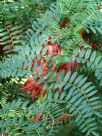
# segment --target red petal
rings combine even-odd
[[[35,116],[34,123],[37,123],[40,119],[43,113],[44,112],[41,112],[39,113]]]
[[[93,43],[90,43],[90,45],[93,49],[94,48],[97,46]]]
[[[69,23],[69,19],[65,17],[61,23],[60,22],[60,27],[61,29],[67,27],[65,26]]]

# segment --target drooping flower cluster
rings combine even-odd
[[[61,48],[58,44],[58,43],[56,40],[53,44],[51,41],[51,37],[50,36],[48,43],[42,47],[42,51],[41,49],[40,54],[42,54],[43,49],[47,48],[46,49],[46,53],[44,59],[42,56],[41,60],[37,60],[39,59],[37,57],[32,60],[32,65],[34,65],[35,61],[38,65],[38,66],[32,75],[32,77],[28,78],[23,87],[23,88],[20,89],[23,90],[27,92],[29,94],[31,94],[33,99],[37,96],[39,95],[40,97],[44,96],[47,91],[48,90],[44,90],[43,88],[43,84],[41,82],[40,84],[38,83],[41,77],[45,76],[48,71],[49,71],[49,66],[48,68],[49,63],[46,59],[47,56],[52,54],[53,52],[53,54],[50,58],[52,62],[53,58],[54,60],[53,55],[56,56],[60,54],[61,54],[62,49]],[[58,76],[62,70],[66,73],[71,70],[72,71],[74,70],[73,67],[77,67],[78,66],[78,62],[74,61],[72,62],[68,62],[60,63],[58,68],[56,68],[56,63],[53,63],[52,68],[51,66],[51,71],[57,72],[56,73],[56,80]],[[37,75],[40,68],[41,64],[42,66],[42,71],[40,75],[41,76],[33,80],[33,77],[36,73]]]
[[[57,41],[56,40],[53,44],[52,41],[51,42],[52,38],[53,37],[49,37],[47,44],[43,46],[40,52],[40,55],[42,55],[43,49],[46,49],[45,57],[42,57],[39,61],[37,55],[32,61],[32,68],[35,63],[39,64],[38,65],[38,66],[32,75],[32,77],[28,78],[24,85],[24,87],[20,89],[25,91],[29,94],[31,94],[33,99],[37,96],[39,95],[40,97],[46,95],[44,94],[48,91],[43,89],[43,83],[38,83],[41,78],[42,77],[46,75],[46,74],[49,70],[49,62],[46,59],[46,57],[52,54],[53,54],[50,58],[51,62],[54,59],[53,56],[57,56],[57,55],[61,54],[61,52],[62,50]],[[60,63],[58,67],[56,69],[56,63],[53,63],[52,68],[50,70],[51,70],[55,72],[56,72],[56,81],[57,79],[57,78],[62,70],[66,73],[69,71],[75,72],[74,71],[74,67],[78,67],[79,63],[75,61],[71,61],[73,62],[68,62]],[[88,34],[84,29],[82,30],[81,30],[80,34],[85,42],[89,44],[90,47],[94,48],[97,46],[92,42],[93,36],[93,32],[91,31],[90,30]],[[61,22],[60,24],[60,28],[62,29],[66,27],[69,22],[70,22],[68,18],[65,17]],[[35,79],[33,79],[33,76],[38,73],[39,70],[41,65],[42,65],[42,71],[40,75],[41,76]],[[85,46],[80,46],[80,50],[81,49]],[[62,91],[63,90],[59,91],[62,92]]]
[[[66,16],[62,21],[61,20],[60,27],[61,29],[66,27],[67,25],[70,21]]]
[[[94,34],[91,29],[90,31],[89,29],[89,33],[85,32],[87,31],[83,29],[84,30],[81,30],[80,34],[84,41],[89,44],[90,47],[95,48],[96,46],[96,44],[94,42]]]

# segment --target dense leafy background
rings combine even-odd
[[[102,136],[102,8],[102,0],[1,0],[0,3],[0,99],[0,133],[4,135],[15,136],[13,135],[26,136],[59,136],[57,135],[66,136]]]

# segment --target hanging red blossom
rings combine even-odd
[[[60,24],[60,27],[61,29],[66,27],[66,25],[70,22],[68,18],[66,17],[65,17]]]
[[[59,116],[61,117],[57,118],[59,119],[55,121],[58,122],[59,122],[72,117],[70,116],[72,115],[67,114],[63,114]]]
[[[94,43],[90,43],[90,46],[93,48],[97,47],[96,46],[96,44]]]
[[[66,73],[69,71],[73,71],[74,66],[75,67],[78,67],[79,63],[76,61],[72,61],[74,62],[67,62],[61,63],[59,67],[58,72],[59,74],[63,69],[65,72]]]
[[[32,99],[34,99],[37,95],[42,96],[45,94],[46,90],[43,90],[43,84],[38,84],[40,78],[34,79],[34,81],[32,77],[28,78],[24,85],[24,87],[20,89],[25,91],[29,94],[32,94]],[[48,61],[47,63],[46,59],[42,58],[43,59],[39,60],[38,59],[36,56],[32,61],[32,66],[33,68],[35,61],[38,65],[33,74],[32,75],[33,77],[36,73],[37,75],[40,68],[41,64],[43,68],[42,67],[42,71],[40,75],[40,76],[44,76],[48,70]],[[42,50],[45,48],[47,48],[47,52],[46,55],[50,55],[51,53],[55,53],[55,55],[60,54],[61,52],[61,47],[59,46],[57,41],[56,41],[53,43],[51,43],[51,41],[48,41],[47,45],[44,46]],[[54,65],[53,63],[52,70],[54,70],[56,66],[55,63]],[[41,50],[40,55],[42,52]],[[48,39],[50,40],[52,38]]]
[[[38,74],[39,69],[41,65],[43,66],[42,71],[40,75],[40,76],[44,76],[48,70],[48,62],[47,62],[44,60],[43,60],[39,62],[37,61],[39,60],[35,59],[34,58],[33,63],[36,62],[38,62],[38,67],[37,67],[32,75],[32,77],[28,78],[24,85],[24,87],[20,89],[25,91],[29,94],[32,94],[32,99],[34,99],[37,95],[42,96],[45,94],[46,90],[43,90],[43,84],[40,84],[38,83],[40,78],[38,76],[38,78],[33,80],[33,76],[36,74]]]
[[[94,35],[92,31],[90,29],[88,34],[84,29],[82,30],[81,30],[80,34],[84,41],[89,44],[90,47],[95,48],[96,46],[97,45],[93,42],[94,40]],[[82,49],[84,47],[82,46],[79,48]]]
[[[37,123],[40,119],[43,113],[44,112],[41,112],[37,114],[34,119],[34,123]]]
[[[48,42],[48,44],[43,47],[46,48],[47,48],[47,53],[48,55],[52,53],[59,54],[61,53],[61,48],[56,41],[55,43]]]
[[[38,83],[40,79],[40,77],[37,78],[33,80],[33,77],[34,75],[39,73],[39,70],[42,64],[42,72],[40,74],[41,77],[45,76],[48,71],[49,70],[48,66],[49,62],[47,61],[46,60],[46,59],[42,57],[41,60],[37,60],[39,59],[36,56],[32,61],[32,68],[36,62],[38,65],[34,72],[33,71],[32,77],[28,78],[24,85],[24,87],[20,89],[26,91],[27,93],[32,95],[32,99],[33,99],[37,96],[41,96],[40,97],[44,96],[47,91],[48,90],[44,90],[43,87],[43,83],[40,84]],[[74,67],[77,67],[79,65],[78,62],[74,61],[70,62],[68,62],[62,63],[60,64],[58,69],[56,69],[56,64],[53,63],[52,65],[52,69],[51,67],[50,70],[55,71],[56,73],[56,81],[57,79],[57,78],[62,70],[66,71],[64,72],[66,73],[71,70],[72,71],[74,71]],[[47,48],[45,55],[47,56],[53,53],[56,55],[60,54],[61,52],[61,47],[59,46],[57,41],[56,40],[53,44],[50,40],[51,40],[51,38],[50,36],[48,43],[45,45],[43,47],[40,53],[41,55],[43,50],[43,49]],[[63,91],[59,89],[60,94]],[[53,57],[50,58],[53,59]]]
[[[32,94],[32,99],[33,99],[38,95],[42,96],[43,94],[42,95],[43,85],[42,84],[38,84],[38,80],[34,80],[30,77],[31,78],[28,78],[24,85],[24,87],[20,89],[25,91],[29,94]]]
[[[71,115],[69,114],[63,114],[59,116],[58,119],[55,120],[55,122],[59,122],[64,120],[67,119],[71,118]],[[34,123],[36,123],[40,121],[41,117],[43,114],[43,112],[39,112],[34,118]],[[53,123],[51,122],[50,121],[48,125],[51,125]],[[50,116],[48,116],[48,119],[50,119]]]
[[[62,114],[61,116],[60,114],[58,118],[53,121],[55,122],[60,122],[66,119],[68,119],[72,117],[70,114]],[[51,122],[49,122],[47,126],[46,127],[46,128],[50,127],[51,126],[48,126],[52,124],[52,120]],[[48,117],[49,121],[51,118],[49,115]]]
[[[47,52],[46,55],[50,55],[51,53],[55,53],[56,55],[61,53],[61,47],[59,46],[57,41],[56,40],[53,44],[51,41],[52,39],[53,38],[49,37],[48,42],[46,45],[44,45],[42,50],[46,48],[47,48]],[[42,52],[43,51],[39,52],[42,53]]]
[[[84,47],[85,46],[80,46],[80,50],[82,50]]]

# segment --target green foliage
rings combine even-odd
[[[60,106],[57,104],[50,105],[52,104],[50,103],[43,103],[41,107],[39,107],[35,104],[37,103],[30,104],[29,101],[21,101],[21,99],[16,99],[18,100],[14,100],[10,103],[7,103],[4,108],[0,111],[2,119],[2,121],[0,123],[1,127],[1,131],[5,133],[9,133],[11,135],[16,135],[14,134],[21,135],[40,135],[44,136],[47,135],[52,135],[58,131],[57,129],[60,128],[61,123],[55,123],[56,119],[63,113],[63,109],[61,112]],[[39,113],[40,111],[43,112],[43,115],[38,123],[34,123],[34,121],[35,115]],[[45,107],[46,105],[46,109]],[[6,121],[5,119],[6,117]]]
[[[0,129],[1,133],[13,136],[17,135],[22,136],[52,136],[59,135],[60,129],[64,127],[64,123],[66,122],[66,129],[68,126],[68,135],[75,136],[81,135],[90,136],[101,136],[102,130],[102,101],[99,96],[102,85],[102,49],[100,48],[101,42],[102,30],[102,12],[100,12],[101,1],[90,0],[24,0],[20,1],[12,0],[5,0],[0,2],[0,25],[0,97],[1,97],[0,104]],[[30,94],[20,90],[21,86],[27,84],[25,81],[30,78],[34,81],[38,81],[38,84],[43,85],[42,91],[46,91],[46,94],[42,96],[36,95],[35,99],[32,100]],[[81,34],[83,30],[90,34],[90,32],[97,38],[97,47],[91,47],[90,43],[84,40]],[[54,43],[58,44],[57,48],[61,46],[61,52],[56,55],[56,51],[51,54],[47,54],[48,49],[43,47],[45,45],[49,45],[49,39],[51,38],[50,44]],[[44,63],[38,64],[42,61],[48,62],[47,71],[42,77]],[[63,71],[63,67],[59,73],[59,67],[66,62],[68,70]],[[67,17],[67,24],[63,27],[61,27],[61,23]],[[63,120],[59,120],[60,116],[65,114],[69,115]],[[72,132],[78,130],[79,134]],[[33,60],[37,57],[38,62]],[[33,87],[37,86],[34,83]],[[32,89],[29,85],[29,90]],[[65,135],[60,133],[60,135],[66,136]],[[37,116],[37,122],[35,121]],[[41,116],[38,114],[41,113]]]
[[[87,135],[93,134],[94,132],[96,133],[98,128],[97,127],[96,119],[98,116],[98,114],[97,114],[101,107],[101,103],[100,98],[95,96],[95,95],[97,91],[94,86],[93,86],[91,82],[86,82],[87,80],[87,78],[82,76],[83,75],[78,76],[78,74],[76,72],[71,75],[71,72],[68,72],[64,78],[64,80],[63,82],[61,81],[56,84],[59,85],[62,90],[63,87],[63,91],[61,95],[59,94],[61,93],[57,92],[54,94],[54,98],[56,102],[57,101],[61,103],[65,102],[67,103],[66,108],[69,109],[69,113],[74,117],[75,117],[75,121],[79,126],[80,129],[83,133],[87,131]],[[48,99],[51,100],[51,97]],[[96,107],[95,105],[96,103]]]
[[[76,56],[78,55],[80,56],[76,57],[76,60],[81,63],[87,67],[88,67],[89,70],[93,72],[94,72],[94,74],[98,81],[99,79],[100,83],[99,85],[102,86],[102,56],[99,52],[99,55],[96,51],[92,51],[91,49],[84,50],[86,49],[84,49],[79,52],[77,48],[75,51],[74,49],[74,52]]]

